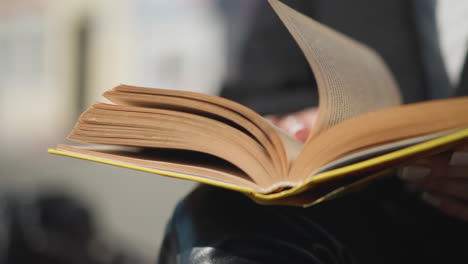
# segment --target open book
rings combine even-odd
[[[418,158],[449,150],[458,144],[468,141],[468,97],[463,97],[402,105],[396,82],[380,57],[369,48],[301,14],[276,0],[271,0],[270,3],[299,45],[308,60],[316,80],[319,92],[319,111],[316,125],[306,142],[302,144],[284,133],[252,110],[235,102],[219,97],[188,92],[121,85],[104,93],[104,97],[114,104],[96,103],[83,113],[68,138],[73,141],[93,144],[82,146],[72,146],[60,145],[48,152],[173,177],[192,180],[243,192],[258,202],[265,204],[284,204],[305,206],[329,199],[389,173],[398,166]]]

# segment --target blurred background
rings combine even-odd
[[[134,85],[195,91],[216,94],[225,73],[227,57],[234,56],[232,47],[242,39],[241,33],[227,34],[236,27],[242,28],[243,19],[233,19],[232,13],[242,12],[244,1],[174,0],[1,0],[0,9],[0,193],[15,196],[18,200],[49,194],[69,195],[83,204],[92,214],[95,219],[99,235],[103,241],[150,262],[155,262],[165,225],[177,201],[193,187],[193,183],[47,154],[47,148],[65,143],[65,138],[82,110],[100,99],[100,93],[121,83]],[[0,252],[2,248],[2,235],[0,231]]]

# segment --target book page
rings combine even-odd
[[[314,172],[324,166],[356,152],[408,139],[420,137],[452,130],[468,128],[468,120],[465,115],[468,111],[468,97],[453,98],[429,101],[409,104],[365,114],[343,122],[320,134],[305,147],[301,150],[290,171],[291,180],[297,180],[307,178]]]
[[[272,159],[272,166],[276,169],[279,175],[286,176],[288,168],[288,162],[282,140],[268,121],[250,109],[237,103],[224,98],[184,91],[179,91],[123,85],[119,85],[113,89],[104,93],[104,97],[117,104],[124,105],[154,108],[168,109],[200,115],[219,120],[223,122],[227,122],[238,127],[242,127],[264,146]]]
[[[217,158],[213,156],[200,153],[166,149],[154,149],[118,146],[106,145],[82,146],[76,146],[58,145],[56,149],[72,153],[76,153],[90,157],[119,162],[129,165],[138,166],[166,171],[182,173],[192,177],[209,179],[247,187],[255,190],[259,188],[250,177],[240,170],[226,161]]]
[[[401,140],[387,144],[377,146],[373,147],[360,151],[354,152],[327,164],[312,173],[311,177],[320,173],[328,171],[349,165],[373,158],[388,153],[414,145],[447,135],[460,130],[461,129],[456,129],[422,136],[408,139]]]
[[[76,142],[112,145],[131,146],[147,148],[170,149],[184,150],[203,153],[220,158],[234,165],[251,177],[255,183],[262,187],[270,186],[273,179],[281,178],[275,168],[271,166],[272,162],[263,146],[253,138],[238,130],[222,122],[198,115],[173,110],[126,106],[97,103],[92,106],[80,116],[79,121],[69,135],[68,139]]]
[[[276,126],[272,125],[273,127],[277,132],[281,139],[283,145],[286,151],[286,155],[288,160],[288,168],[295,161],[301,150],[304,143],[294,138],[288,134],[282,129]]]
[[[317,122],[308,141],[319,133],[343,121],[365,113],[395,106],[401,104],[401,97],[396,83],[383,61],[376,52],[352,39],[307,17],[276,0],[269,0],[269,2],[301,48],[314,74],[317,84],[319,96],[319,110]]]

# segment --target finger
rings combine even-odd
[[[466,142],[462,144],[461,144],[454,148],[453,153],[450,160],[449,164],[453,166],[468,166],[468,143]]]
[[[310,131],[313,128],[316,122],[318,115],[318,108],[309,108],[299,112],[295,115],[298,120],[305,125],[305,127],[309,129]]]
[[[444,180],[445,178],[452,179],[461,179],[465,181],[468,181],[468,167],[452,166],[444,164],[438,166],[436,165],[431,165],[425,166],[423,167],[430,171],[427,173],[428,179],[440,180]],[[416,167],[420,167],[418,166],[413,166]]]
[[[413,163],[411,164],[418,166],[423,166],[428,168],[431,169],[432,173],[441,174],[443,174],[447,168],[452,155],[452,151],[447,151],[432,156],[426,157],[419,159]]]
[[[433,167],[438,166],[443,166],[444,164],[452,166],[468,167],[468,143],[464,143],[456,147],[453,151],[449,151],[445,152],[429,157],[424,158],[417,161],[414,163],[417,164],[424,165]]]
[[[298,139],[299,140],[304,141],[307,137],[310,131],[301,120],[300,120],[293,114],[294,115],[289,115],[281,119],[278,123],[278,127],[282,128],[284,130],[290,135]]]
[[[468,151],[457,151],[453,153],[449,162],[449,165],[453,166],[466,167],[464,168],[468,167]]]
[[[310,133],[310,130],[307,128],[303,128],[305,129],[302,129],[296,132],[294,135],[295,138],[303,142],[305,142],[307,139]]]
[[[433,156],[418,160],[411,165],[410,166],[424,167],[429,169],[431,177],[463,178],[468,179],[468,166],[463,166],[458,164],[463,164],[465,158],[468,158],[468,156],[460,157],[460,155],[468,153],[457,153],[445,152]],[[455,159],[455,166],[453,164]]]
[[[425,189],[435,191],[442,194],[456,198],[461,200],[468,201],[468,180],[464,179],[455,179],[444,177],[443,178],[439,177],[429,177],[418,184],[416,184]]]
[[[464,178],[448,177],[445,175],[436,175],[429,167],[415,166],[409,166],[404,168],[399,176],[403,179],[408,181],[424,189],[432,191],[436,191],[443,194],[455,197],[455,198],[468,201],[468,178]],[[451,168],[452,170],[459,169],[458,175],[462,175],[462,173],[466,173],[466,168]],[[452,172],[454,176],[457,174]]]
[[[454,148],[454,152],[468,152],[468,142],[463,142],[465,143],[461,143],[461,144]]]
[[[452,198],[452,197],[437,193],[423,193],[423,200],[447,214],[460,219],[468,222],[468,203]]]

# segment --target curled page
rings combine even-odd
[[[368,47],[332,29],[325,26],[298,12],[276,0],[269,0],[269,2],[301,48],[314,74],[317,84],[319,95],[319,114],[316,125],[310,136],[309,140],[319,133],[343,121],[365,113],[395,106],[401,104],[401,98],[398,86],[391,73],[377,53]]]

